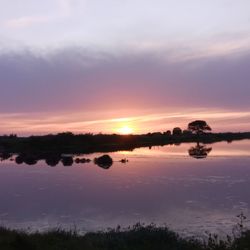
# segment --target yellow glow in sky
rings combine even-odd
[[[124,135],[128,134],[132,134],[133,133],[133,129],[131,127],[127,126],[124,126],[118,129],[118,131],[119,134],[124,134]]]
[[[238,132],[249,131],[250,115],[249,111],[243,112],[219,110],[207,110],[185,110],[185,113],[179,112],[168,112],[144,114],[138,111],[141,115],[134,114],[126,118],[121,118],[117,117],[117,114],[106,117],[106,113],[104,114],[101,113],[92,117],[91,114],[79,113],[62,113],[58,114],[50,113],[28,113],[12,114],[0,113],[0,118],[1,122],[0,127],[0,134],[5,134],[16,133],[19,135],[31,135],[55,133],[70,131],[77,134],[80,133],[100,133],[139,134],[151,132],[162,132],[173,129],[175,127],[179,127],[183,129],[187,129],[187,124],[192,121],[198,119],[206,120],[212,128],[214,132],[225,132],[229,131]]]

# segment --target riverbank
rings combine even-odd
[[[48,232],[40,233],[28,233],[24,231],[17,231],[4,228],[0,228],[0,249],[9,250],[56,250],[60,249],[69,250],[78,250],[82,249],[89,250],[155,250],[153,249],[162,250],[219,250],[239,250],[250,249],[250,231],[241,232],[238,236],[230,237],[229,236],[224,240],[220,240],[216,235],[212,235],[207,239],[189,238],[189,239],[180,237],[177,233],[171,231],[166,227],[157,227],[153,225],[145,226],[138,224],[134,226],[123,230],[119,228],[105,232],[88,233],[84,235],[77,234],[77,231],[66,231],[59,229]]]

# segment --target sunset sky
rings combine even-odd
[[[188,122],[195,119],[205,119],[215,131],[250,131],[250,0],[216,0],[212,1],[190,0],[76,0],[0,0],[0,134],[16,133],[20,135],[55,133],[65,131],[80,133],[89,132],[100,133],[142,133],[156,131],[165,131],[175,126],[186,127]]]

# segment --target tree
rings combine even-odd
[[[173,133],[171,134],[176,135],[181,135],[182,133],[182,132],[181,128],[177,127],[173,129]]]
[[[183,135],[192,135],[192,132],[189,130],[183,130]]]
[[[172,131],[168,130],[167,131],[163,133],[163,134],[167,136],[171,136],[171,132]]]
[[[188,124],[188,130],[194,133],[199,134],[204,133],[206,131],[210,131],[212,130],[210,126],[206,123],[206,121],[201,120],[198,120],[194,121]]]

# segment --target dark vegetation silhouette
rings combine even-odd
[[[22,153],[18,155],[15,159],[16,164],[20,164],[24,163],[28,165],[35,165],[37,163],[39,159],[36,158],[35,155],[30,154],[26,154]],[[12,156],[13,155],[9,156],[12,157]]]
[[[68,250],[125,250],[202,250],[250,250],[250,232],[244,225],[246,218],[242,213],[237,216],[238,222],[233,229],[231,235],[228,235],[222,239],[217,234],[209,234],[204,238],[194,236],[189,238],[183,237],[171,230],[166,226],[159,227],[154,224],[146,225],[138,223],[133,226],[125,228],[118,226],[114,229],[104,230],[106,231],[91,232],[81,235],[76,229],[67,231],[59,228],[46,232],[40,233],[38,232],[30,233],[20,230],[13,230],[0,227],[0,249],[7,250],[57,250],[61,249]]]
[[[45,160],[46,164],[49,166],[53,167],[58,165],[61,159],[61,155],[57,154],[53,155],[51,155],[46,157]]]
[[[44,156],[44,158],[45,159],[34,156],[27,154],[20,154],[16,156],[10,153],[9,157],[1,158],[1,161],[8,160],[12,157],[15,157],[15,163],[19,165],[20,164],[34,165],[35,164],[40,160],[44,160],[47,165],[53,167],[57,166],[60,162],[61,162],[63,166],[71,166],[75,163],[76,164],[83,164],[90,163],[92,159],[76,157],[74,161],[74,157],[73,153],[72,155],[49,154]],[[104,155],[94,159],[94,163],[100,167],[106,169],[110,168],[113,164],[113,159],[108,155]],[[125,163],[129,162],[128,161],[127,159],[122,159],[118,162]]]
[[[6,154],[2,157],[1,155],[0,157],[0,161],[4,161],[8,160],[13,161],[18,165],[23,164],[31,165],[35,165],[38,161],[43,160],[49,166],[54,167],[58,165],[60,162],[64,166],[71,166],[75,163],[76,164],[86,164],[91,162],[91,159],[85,158],[78,155],[70,154],[72,155],[48,154],[39,157],[35,156],[37,155],[25,154],[22,153],[17,155],[13,154]],[[108,154],[101,156],[93,159],[94,164],[102,168],[106,169],[110,168],[113,164],[113,160]],[[125,158],[121,158],[123,159],[117,161],[124,164],[129,162],[129,160]]]
[[[18,155],[15,159],[16,163],[19,164],[25,163],[29,165],[34,165],[40,160],[44,160],[50,166],[55,166],[61,162],[66,166],[72,165],[74,160],[71,155],[98,153],[105,153],[119,151],[131,151],[137,148],[170,145],[179,145],[182,143],[200,143],[197,147],[191,148],[189,153],[192,157],[200,155],[200,159],[210,152],[205,148],[199,147],[199,145],[225,141],[230,142],[237,140],[250,139],[250,132],[240,133],[211,133],[211,128],[205,121],[197,120],[196,121],[189,123],[187,129],[183,130],[178,127],[174,128],[172,134],[170,130],[162,133],[158,132],[138,135],[96,134],[79,134],[75,135],[69,132],[64,133],[60,133],[56,135],[32,136],[28,137],[17,137],[16,135],[4,136],[0,136],[0,159],[5,160],[11,158],[13,154]],[[75,163],[87,163],[89,162],[79,158]],[[100,166],[104,164],[96,164]]]
[[[124,158],[120,160],[121,163],[125,163],[124,164],[129,162],[129,160],[125,158]]]
[[[206,121],[201,120],[198,120],[194,121],[188,124],[188,130],[194,133],[199,134],[205,133],[206,131],[210,131],[212,130],[210,126],[208,125]]]
[[[5,154],[0,156],[1,161],[10,160],[14,160],[17,165],[21,164],[34,165],[38,163],[38,161],[43,160],[48,166],[55,167],[60,163],[64,166],[71,166],[75,163],[76,164],[83,164],[90,163],[91,159],[80,157],[74,154],[68,155],[54,153],[50,154],[37,155],[27,154],[22,153],[17,155],[13,154]],[[196,146],[192,146],[188,151],[189,155],[194,158],[198,159],[202,159],[207,157],[210,152],[212,151],[212,147],[208,147],[204,144],[197,142]],[[113,164],[113,159],[108,155],[107,154],[93,159],[94,164],[104,169],[109,169]],[[124,164],[129,162],[129,160],[125,158],[118,161]],[[176,143],[173,145],[179,146],[181,143]],[[148,148],[151,149],[151,147]]]
[[[61,160],[62,164],[65,166],[72,166],[74,162],[73,159],[73,157],[71,156],[63,156]]]
[[[211,151],[212,151],[212,147],[208,147],[205,145],[201,145],[198,141],[195,147],[191,147],[188,151],[189,155],[194,158],[198,159],[202,159],[206,158]]]
[[[78,164],[82,163],[82,164],[91,162],[91,160],[86,158],[79,158],[78,156],[75,160],[75,163]]]
[[[0,155],[1,162],[2,161],[9,159],[12,155],[11,153],[6,152],[1,152]]]
[[[104,169],[109,169],[113,164],[113,159],[108,155],[104,155],[100,157],[94,159],[94,163],[100,167]]]
[[[173,129],[173,135],[175,136],[178,135],[176,136],[181,135],[182,135],[182,129],[178,127],[177,127]]]

